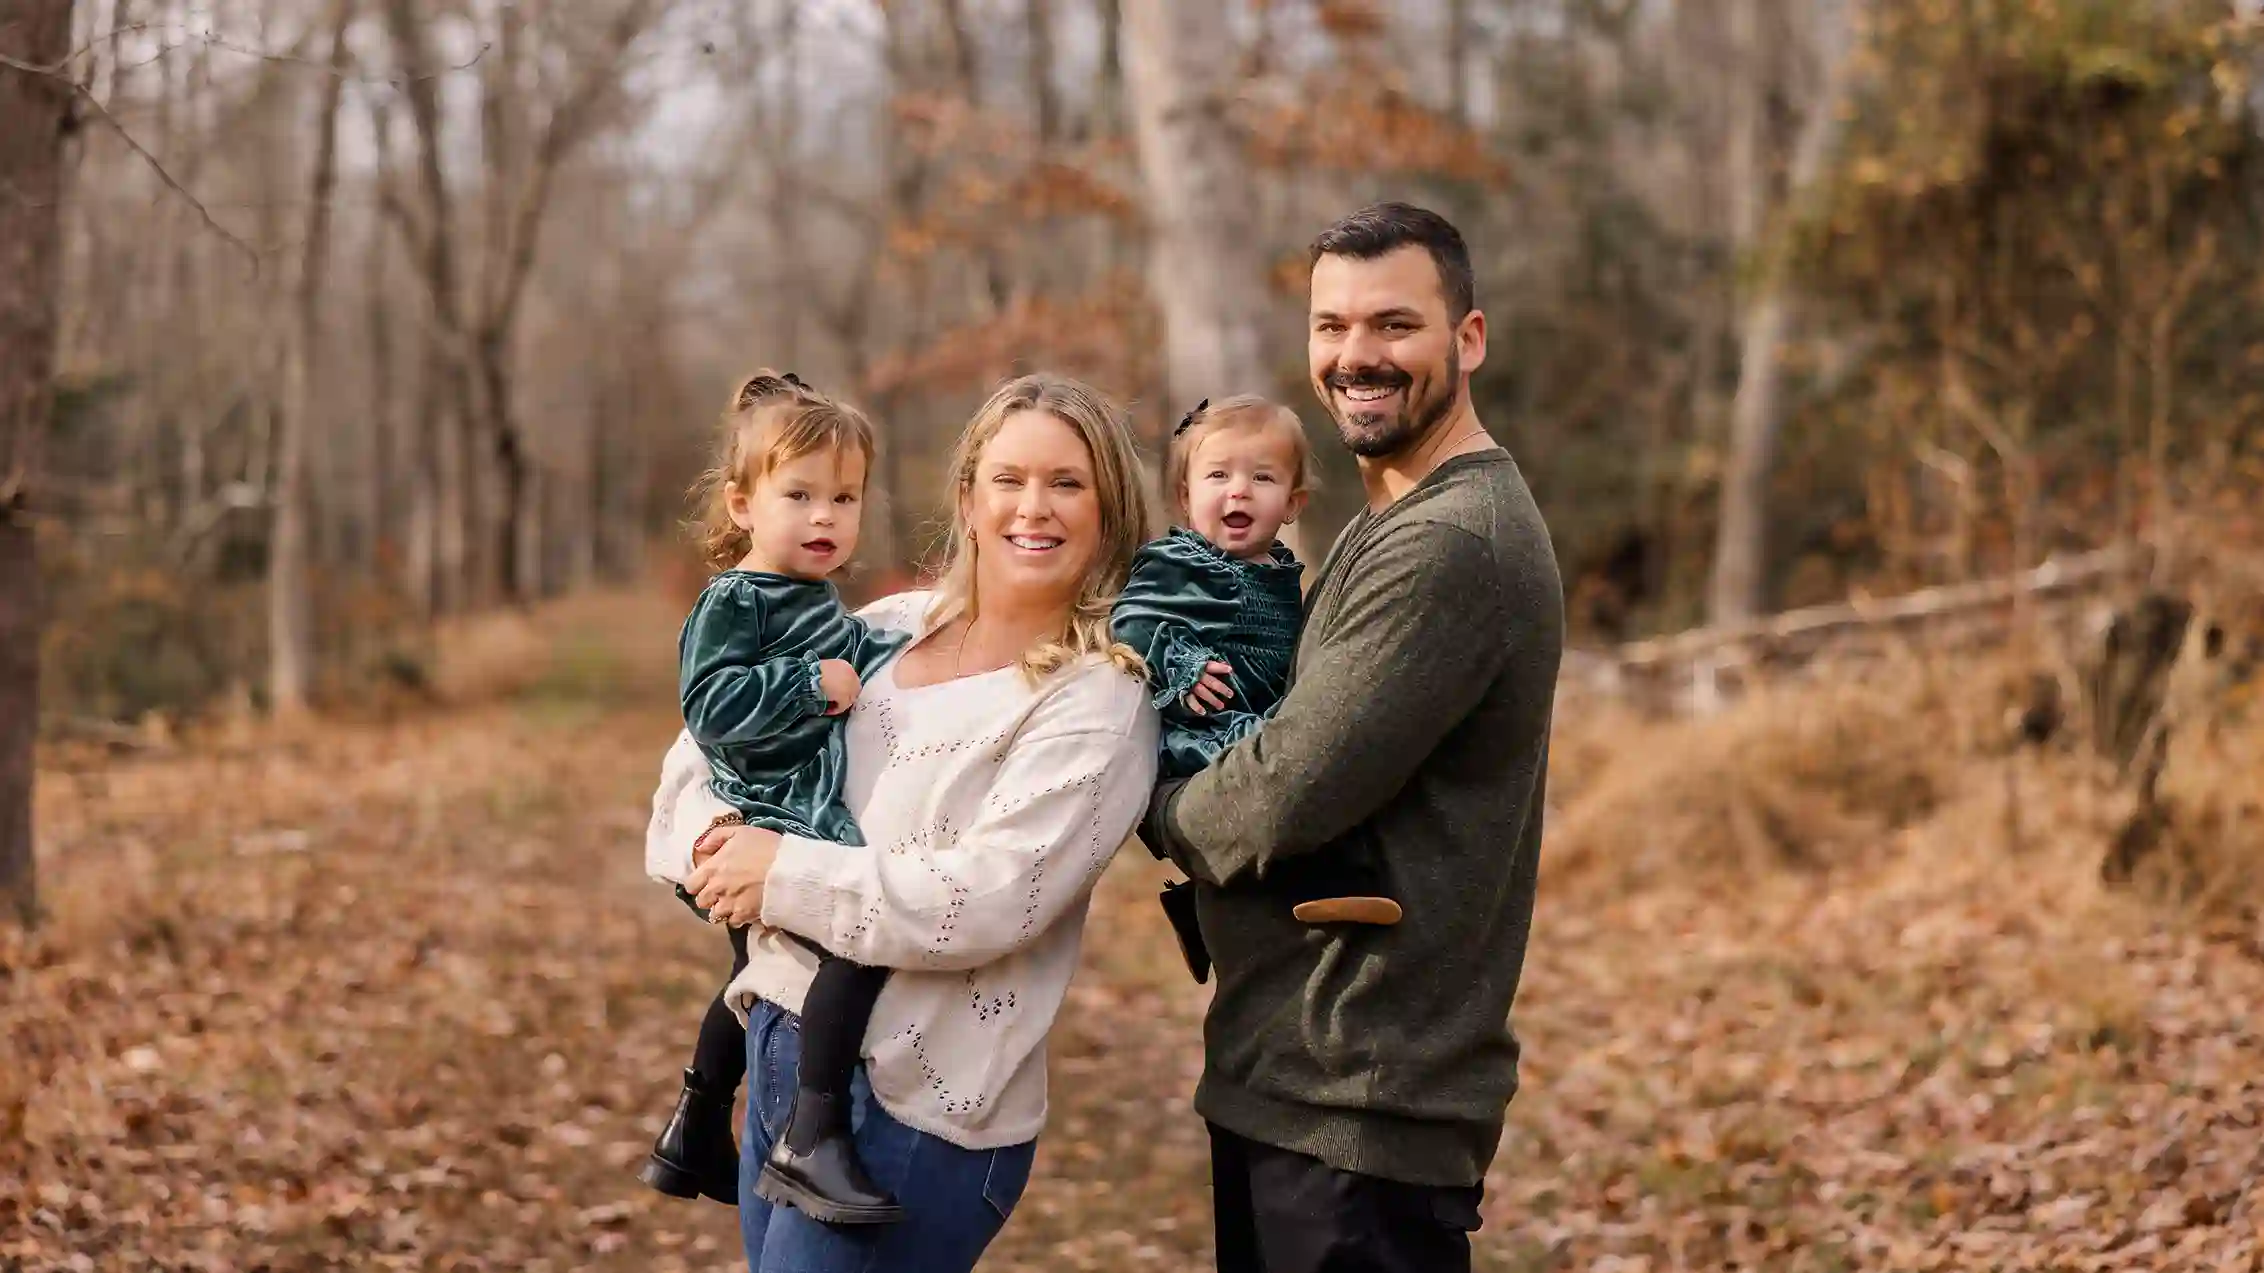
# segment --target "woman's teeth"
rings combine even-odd
[[[1047,551],[1059,546],[1062,541],[1058,538],[1037,536],[1017,536],[1009,535],[1008,542],[1019,548],[1029,551]]]

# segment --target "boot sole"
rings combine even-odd
[[[791,1206],[821,1223],[848,1225],[885,1224],[900,1221],[905,1213],[900,1206],[868,1207],[844,1205],[814,1194],[766,1163],[755,1183],[754,1190],[758,1197],[777,1205]]]
[[[641,1182],[666,1195],[688,1199],[705,1197],[717,1202],[735,1206],[737,1202],[735,1186],[732,1196],[721,1196],[703,1186],[698,1175],[678,1165],[655,1156],[649,1158],[636,1173]]]

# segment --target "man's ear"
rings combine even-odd
[[[1484,363],[1486,355],[1486,320],[1482,311],[1474,308],[1468,312],[1457,326],[1455,335],[1461,369],[1465,375],[1474,372]]]

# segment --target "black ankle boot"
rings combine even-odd
[[[870,1179],[856,1155],[847,1116],[848,1097],[799,1091],[786,1133],[775,1144],[755,1184],[756,1195],[775,1204],[791,1206],[818,1221],[834,1224],[883,1224],[901,1220],[903,1212],[891,1195]]]
[[[704,1196],[729,1205],[737,1206],[738,1153],[731,1119],[733,1100],[731,1093],[709,1093],[696,1071],[687,1069],[677,1107],[655,1143],[654,1149],[638,1173],[640,1179],[662,1193],[685,1198]]]

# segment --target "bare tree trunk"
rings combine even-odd
[[[1790,222],[1806,214],[1811,195],[1844,129],[1841,111],[1848,76],[1849,8],[1856,0],[1829,0],[1818,7],[1816,51],[1826,71],[1825,83],[1802,126],[1789,172],[1783,212],[1772,227],[1750,229],[1761,255],[1757,279],[1742,318],[1740,368],[1724,472],[1708,606],[1709,623],[1719,625],[1751,619],[1763,609],[1767,558],[1767,495],[1781,424],[1781,354],[1790,320],[1787,230]],[[1733,113],[1732,158],[1749,166],[1733,175],[1734,227],[1759,216],[1766,203],[1766,175],[1758,156],[1759,103],[1751,101]],[[1757,0],[1738,0],[1732,16],[1745,54],[1756,54],[1759,45]],[[1744,72],[1758,77],[1759,69],[1749,57],[1738,58]],[[1759,95],[1766,85],[1756,82],[1748,91]],[[1736,159],[1745,146],[1755,152]]]
[[[622,64],[631,48],[667,7],[667,0],[631,0],[615,15],[593,60],[535,134],[513,127],[495,136],[508,138],[509,156],[491,156],[489,162],[512,175],[507,216],[499,212],[491,223],[492,238],[483,257],[476,306],[469,330],[472,366],[467,371],[478,405],[466,414],[485,431],[480,450],[494,461],[500,502],[494,524],[495,569],[508,599],[527,602],[540,594],[541,475],[516,415],[510,365],[519,310],[539,254],[540,242],[559,169],[596,129],[603,112],[619,91]],[[514,9],[505,9],[503,30],[507,43],[501,65],[516,69],[524,34]],[[514,94],[525,89],[508,75],[502,85]]]
[[[401,428],[396,404],[402,399],[387,281],[388,258],[386,234],[383,224],[370,224],[365,245],[363,296],[370,374],[368,400],[371,419],[363,500],[369,517],[362,542],[362,568],[372,574],[400,548],[394,516],[395,477],[407,431]],[[390,116],[380,111],[373,120],[379,136],[376,184],[380,190],[390,187],[389,144],[384,140]]]
[[[0,913],[28,927],[38,916],[32,813],[42,599],[30,505],[53,408],[53,374],[58,322],[64,146],[70,99],[66,81],[20,67],[0,66]],[[67,56],[71,25],[71,0],[13,0],[0,23],[0,55],[31,69],[54,67]]]
[[[1450,118],[1458,125],[1468,126],[1470,122],[1471,39],[1470,0],[1449,0],[1447,7],[1446,44]]]
[[[940,9],[943,17],[948,50],[953,66],[955,81],[965,88],[969,106],[981,105],[977,92],[980,82],[977,48],[972,38],[965,10],[965,0],[941,0]]]
[[[1123,21],[1121,0],[1100,0],[1098,5],[1102,44],[1098,68],[1098,77],[1083,132],[1085,140],[1116,133],[1119,127],[1122,107],[1124,62],[1122,52]]]
[[[769,166],[770,197],[766,202],[776,262],[773,274],[780,295],[792,294],[791,272],[807,268],[801,253],[799,229],[800,203],[788,195],[786,174],[794,172],[800,159],[802,89],[800,70],[800,48],[796,6],[785,6],[772,40],[781,63],[777,72],[780,82],[775,98],[764,101],[760,111],[772,128],[770,142],[779,152]],[[786,368],[801,365],[801,315],[791,314],[783,326],[781,349]]]
[[[323,288],[331,237],[333,193],[336,181],[337,123],[343,94],[347,28],[353,17],[353,0],[334,0],[329,77],[325,77],[309,200],[308,224],[297,291],[297,327],[290,344],[275,486],[276,513],[270,541],[269,582],[270,688],[272,710],[279,716],[297,716],[306,710],[314,660],[308,551],[307,450],[320,377],[314,373],[321,346]]]
[[[1265,315],[1264,268],[1253,218],[1255,192],[1226,111],[1235,45],[1223,4],[1177,4],[1169,0],[1124,0],[1125,68],[1138,159],[1149,198],[1149,286],[1164,321],[1170,417],[1204,398],[1265,389],[1261,334]]]
[[[424,395],[421,410],[428,472],[415,495],[424,532],[431,536],[431,578],[427,585],[428,613],[458,609],[464,596],[467,564],[466,519],[468,486],[461,434],[470,425],[465,361],[460,352],[463,335],[455,252],[453,199],[440,158],[438,91],[423,26],[412,0],[388,0],[387,17],[395,53],[404,74],[403,93],[410,108],[423,210],[421,224],[403,213],[399,218],[418,257],[429,307]]]
[[[1024,0],[1026,8],[1027,73],[1033,98],[1036,132],[1041,149],[1049,149],[1058,141],[1061,131],[1059,95],[1054,82],[1055,42],[1053,32],[1052,0]]]

